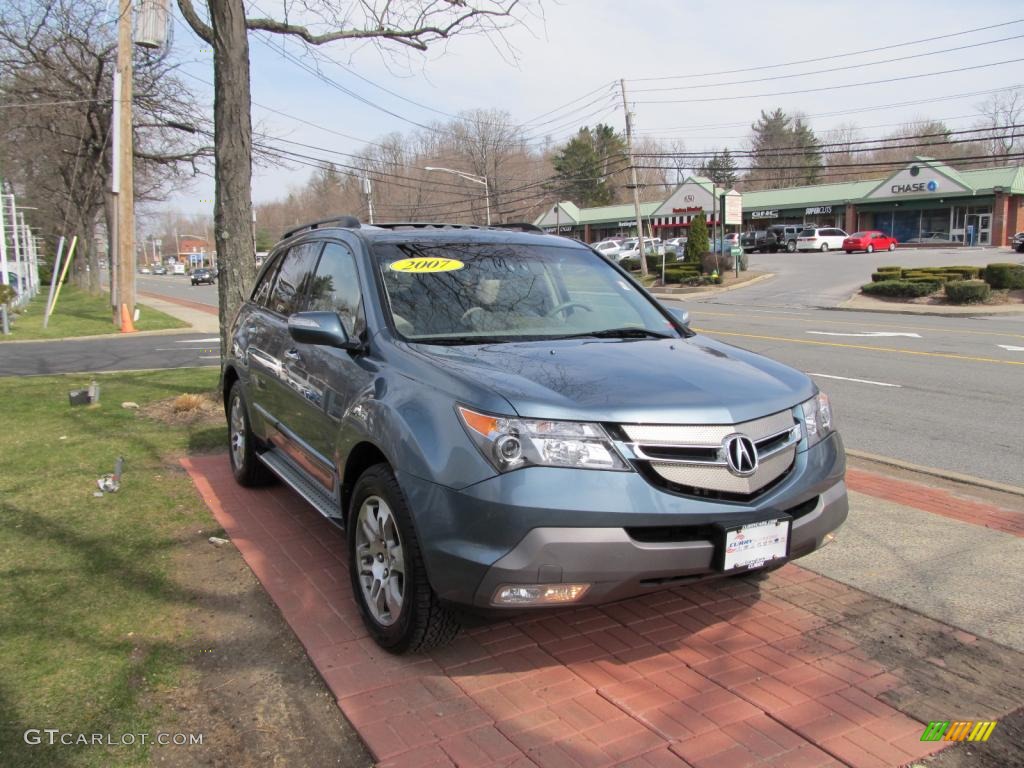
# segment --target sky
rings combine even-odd
[[[496,108],[507,111],[534,141],[560,143],[583,125],[604,122],[623,130],[624,114],[618,83],[624,77],[637,135],[684,141],[688,152],[742,146],[760,110],[803,111],[818,134],[842,123],[856,122],[867,139],[883,135],[902,123],[923,118],[943,119],[953,131],[971,128],[987,91],[1024,84],[1024,8],[1019,2],[978,0],[969,4],[944,0],[885,2],[725,2],[646,0],[539,0],[543,15],[528,15],[500,41],[478,36],[457,37],[423,54],[391,56],[372,45],[339,42],[317,49],[323,74],[395,115],[376,109],[322,81],[282,54],[282,37],[251,32],[250,47],[254,127],[268,135],[339,152],[353,152],[391,132],[404,132],[464,110]],[[176,8],[171,41],[185,81],[212,118],[212,56],[182,21]],[[309,167],[272,165],[254,168],[253,199],[258,203],[280,198],[309,178]],[[212,214],[213,179],[201,178],[160,207],[188,214]],[[280,6],[273,0],[261,0],[255,5],[270,15]],[[302,55],[299,45],[284,41],[286,54]],[[328,151],[309,152],[331,159]]]

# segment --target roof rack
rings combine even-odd
[[[360,228],[360,222],[356,217],[349,215],[342,215],[316,221],[297,226],[285,232],[282,239],[287,239],[296,234],[306,230],[314,230],[329,224],[344,228],[350,228],[355,229]]]
[[[489,225],[460,224],[445,222],[385,222],[372,225],[379,228],[390,229],[412,228],[417,229],[454,229],[467,230],[503,229],[527,232],[543,233],[542,229],[530,223],[502,223]]]

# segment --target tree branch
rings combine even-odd
[[[178,5],[186,21],[195,33],[204,41],[212,45],[213,43],[213,31],[211,27],[202,21],[193,6],[191,0],[178,0]]]

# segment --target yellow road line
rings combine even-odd
[[[867,323],[820,319],[817,315],[813,316],[806,314],[792,314],[782,315],[776,314],[758,313],[756,317],[769,317],[779,319],[788,319],[794,317],[806,317],[810,323],[860,327],[869,327],[890,329],[917,330],[936,332],[944,335],[951,334],[963,334],[1006,337],[1016,339],[1024,339],[1024,335],[1004,332],[988,331],[977,331],[957,329],[942,329],[930,327],[896,324]],[[695,309],[691,311],[691,316],[695,318],[702,316],[741,317],[748,320],[752,317],[748,314],[716,312],[710,312]]]
[[[943,353],[920,351],[915,350],[820,341],[782,337],[729,332],[698,328],[692,330],[710,335],[720,335],[812,345],[885,352],[912,355],[1011,365],[1024,365],[1024,361],[1013,361],[982,357],[975,357],[949,353]]]

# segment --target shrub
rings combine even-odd
[[[687,242],[685,248],[685,263],[697,264],[701,263],[703,256],[708,252],[710,247],[706,221],[702,213],[694,217],[690,224]]]
[[[975,303],[984,301],[991,296],[991,286],[983,280],[963,280],[961,281],[950,281],[945,284],[945,294],[952,303],[959,304]]]
[[[880,266],[876,268],[878,272],[893,272],[902,273],[902,267],[898,266]]]
[[[650,271],[657,271],[660,273],[663,257],[665,260],[666,266],[672,262],[671,257],[652,254],[649,253],[645,255],[649,272]]]
[[[1020,265],[1008,263],[996,263],[987,265],[984,270],[983,279],[992,289],[1017,289],[1024,288],[1024,265]]]
[[[877,282],[897,280],[902,276],[900,272],[880,272],[874,272],[871,276],[872,282]]]
[[[734,262],[731,254],[718,254],[716,259],[715,253],[704,253],[702,260],[702,271],[707,274],[710,274],[716,270],[721,274],[725,271],[734,269]]]
[[[971,279],[977,279],[981,276],[982,267],[970,266],[954,265],[956,266],[949,266],[944,268],[946,272],[962,274],[964,280]]]
[[[914,283],[907,280],[889,280],[891,281],[875,282],[862,286],[862,292],[868,295],[907,298],[922,297],[934,292],[938,288],[938,284],[934,282],[920,282]]]
[[[939,290],[945,283],[944,281],[938,281],[928,277],[917,277],[913,278],[909,278],[905,279],[905,282],[916,284],[927,285],[931,286],[929,293],[931,293]]]
[[[619,263],[622,268],[628,271],[634,271],[639,270],[640,266],[639,258],[628,258],[620,261]]]

